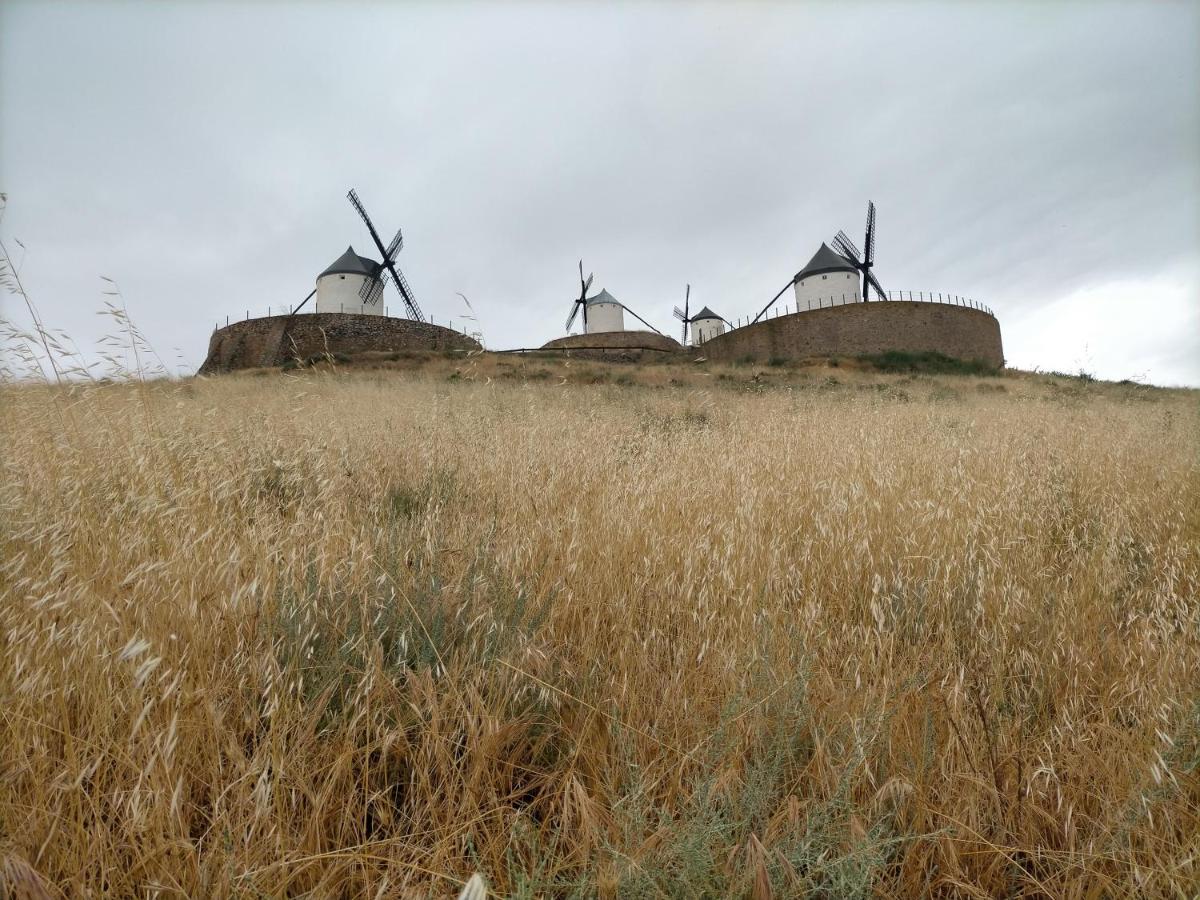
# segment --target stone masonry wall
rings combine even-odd
[[[201,375],[247,368],[278,366],[293,358],[306,359],[322,353],[352,353],[364,351],[441,350],[477,350],[481,347],[474,339],[445,327],[403,319],[372,315],[327,313],[289,315],[249,319],[218,329],[212,335],[206,360],[199,370]]]
[[[933,351],[961,360],[977,359],[1000,368],[1004,363],[1000,326],[995,316],[976,309],[948,304],[892,301],[870,301],[801,312],[770,319],[716,336],[698,347],[709,359],[730,361],[748,357],[763,360],[772,358],[795,359],[835,356],[854,356],[892,351],[916,352]]]

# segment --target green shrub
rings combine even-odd
[[[981,360],[976,359],[964,360],[951,357],[935,351],[910,352],[902,351],[889,351],[881,354],[870,354],[859,356],[860,360],[870,364],[878,371],[897,373],[915,372],[935,374],[980,375],[996,374],[997,368]]]

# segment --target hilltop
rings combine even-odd
[[[543,383],[559,385],[610,385],[623,387],[704,389],[739,392],[758,392],[774,389],[837,391],[886,391],[892,399],[924,399],[933,392],[944,398],[948,392],[1012,394],[1019,397],[1137,399],[1194,393],[1188,388],[1166,388],[1128,380],[1118,382],[1102,381],[1087,373],[1039,372],[994,368],[980,362],[957,360],[934,353],[891,353],[867,357],[722,362],[709,360],[699,348],[683,355],[632,351],[622,353],[577,351],[570,353],[542,351],[512,352],[411,351],[326,354],[279,367],[245,370],[239,375],[257,377],[318,373],[338,377],[395,374],[437,380],[494,383]]]

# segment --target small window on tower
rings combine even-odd
[[[339,277],[342,281],[343,280],[345,279],[345,275],[339,275]]]
[[[822,280],[827,280],[827,275],[822,275]]]

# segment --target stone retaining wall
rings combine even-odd
[[[891,351],[914,352],[932,351],[963,360],[979,360],[1000,368],[1004,360],[999,320],[985,311],[950,304],[891,301],[873,301],[800,312],[738,328],[713,338],[696,348],[710,359],[728,361],[749,358],[758,360],[867,355]]]
[[[445,350],[477,350],[481,347],[474,339],[447,328],[413,320],[372,315],[332,313],[310,313],[291,316],[276,316],[248,319],[216,330],[211,337],[207,357],[199,372],[205,374],[248,368],[279,366],[291,358],[305,360],[323,353],[354,353],[364,351]]]

